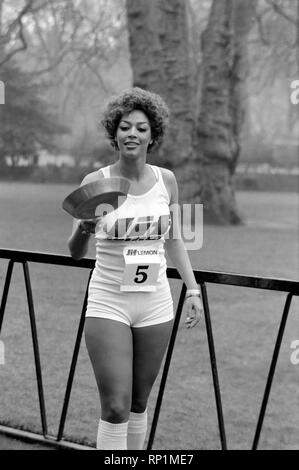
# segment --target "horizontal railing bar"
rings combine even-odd
[[[213,283],[218,284],[252,288],[268,290],[274,290],[284,292],[289,292],[295,295],[299,295],[299,281],[280,278],[273,278],[263,277],[233,273],[229,273],[209,271],[203,271],[195,270],[194,273],[197,283]]]
[[[46,446],[53,447],[59,450],[95,450],[95,448],[93,447],[80,444],[65,440],[57,441],[54,436],[47,435],[44,437],[43,435],[29,431],[25,431],[7,426],[0,425],[0,435],[4,435],[11,438],[18,439],[24,442],[28,442]]]
[[[201,270],[193,270],[195,277],[198,284],[209,283],[219,284],[243,287],[271,290],[275,290],[285,292],[289,292],[295,295],[299,295],[299,281],[286,279],[261,277],[250,275],[246,275],[234,273],[230,273]],[[180,279],[180,276],[178,272],[175,268],[167,268],[167,275],[169,278]]]
[[[252,288],[269,290],[273,290],[292,293],[294,295],[299,295],[299,281],[286,279],[262,277],[250,275],[201,270],[194,270],[194,274],[196,278],[197,283],[211,283]],[[92,269],[96,261],[92,258],[84,258],[80,260],[74,260],[71,256],[58,254],[6,249],[0,249],[0,258],[7,259],[22,263],[26,261],[47,264],[87,268]],[[167,277],[174,279],[180,279],[180,276],[176,268],[169,267],[167,270]]]
[[[0,258],[7,259],[11,259],[15,262],[19,262],[22,263],[26,261],[31,262],[46,264],[51,264],[56,265],[77,267],[88,268],[93,269],[95,262],[95,260],[91,258],[84,258],[80,260],[74,260],[71,256],[67,255],[47,253],[41,252],[30,251],[16,250],[4,249],[0,249]]]

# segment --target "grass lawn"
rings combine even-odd
[[[250,448],[252,442],[271,357],[286,295],[275,292],[207,284],[216,349],[228,444],[229,448],[240,449]],[[198,269],[231,272],[299,280],[298,253],[298,195],[294,193],[238,192],[237,199],[246,224],[239,227],[205,226],[202,250],[190,252],[193,268]],[[191,330],[180,327],[163,402],[154,449],[220,449],[216,411],[205,327],[203,322],[201,326]],[[57,433],[67,378],[89,270],[30,264],[30,271],[34,298],[44,383],[49,434]],[[75,186],[0,182],[0,247],[6,248],[67,254],[66,242],[71,230],[71,217],[61,209],[61,201]],[[39,432],[41,428],[29,319],[22,269],[15,265],[1,336],[5,346],[5,364],[0,366],[0,422]],[[292,303],[260,442],[261,449],[299,449],[299,410],[298,383],[299,365],[295,366],[290,363],[291,342],[299,337],[299,301],[296,297]],[[83,340],[77,367],[65,431],[65,437],[88,444],[94,443],[99,415],[99,402],[95,382]],[[0,260],[0,284],[3,289],[7,260]],[[158,387],[158,380],[151,396],[149,410],[151,420]],[[174,297],[177,301],[180,282],[170,281]],[[95,256],[92,243],[88,255]]]

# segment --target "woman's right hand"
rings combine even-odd
[[[95,233],[95,229],[96,225],[99,220],[99,218],[95,218],[91,219],[88,219],[80,220],[78,225],[79,229],[80,230],[84,232],[84,231],[88,233]]]

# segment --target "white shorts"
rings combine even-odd
[[[144,327],[166,322],[172,320],[174,316],[173,309],[173,302],[167,277],[158,284],[157,290],[153,292],[121,292],[118,284],[110,284],[102,282],[92,278],[89,285],[88,301],[86,317],[91,317],[104,318],[119,321],[133,327]]]

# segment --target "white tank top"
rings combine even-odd
[[[151,189],[140,195],[133,195],[129,193],[124,203],[117,209],[101,218],[98,223],[95,230],[96,250],[96,265],[93,274],[93,279],[103,282],[115,284],[120,284],[122,281],[125,264],[123,253],[125,247],[134,245],[139,248],[144,247],[153,247],[158,251],[161,262],[158,277],[159,283],[166,274],[166,262],[164,248],[165,236],[168,232],[170,228],[170,212],[169,207],[170,201],[168,192],[165,186],[160,168],[156,166],[150,165],[156,177],[156,182]],[[100,170],[106,179],[110,177],[110,165]]]

